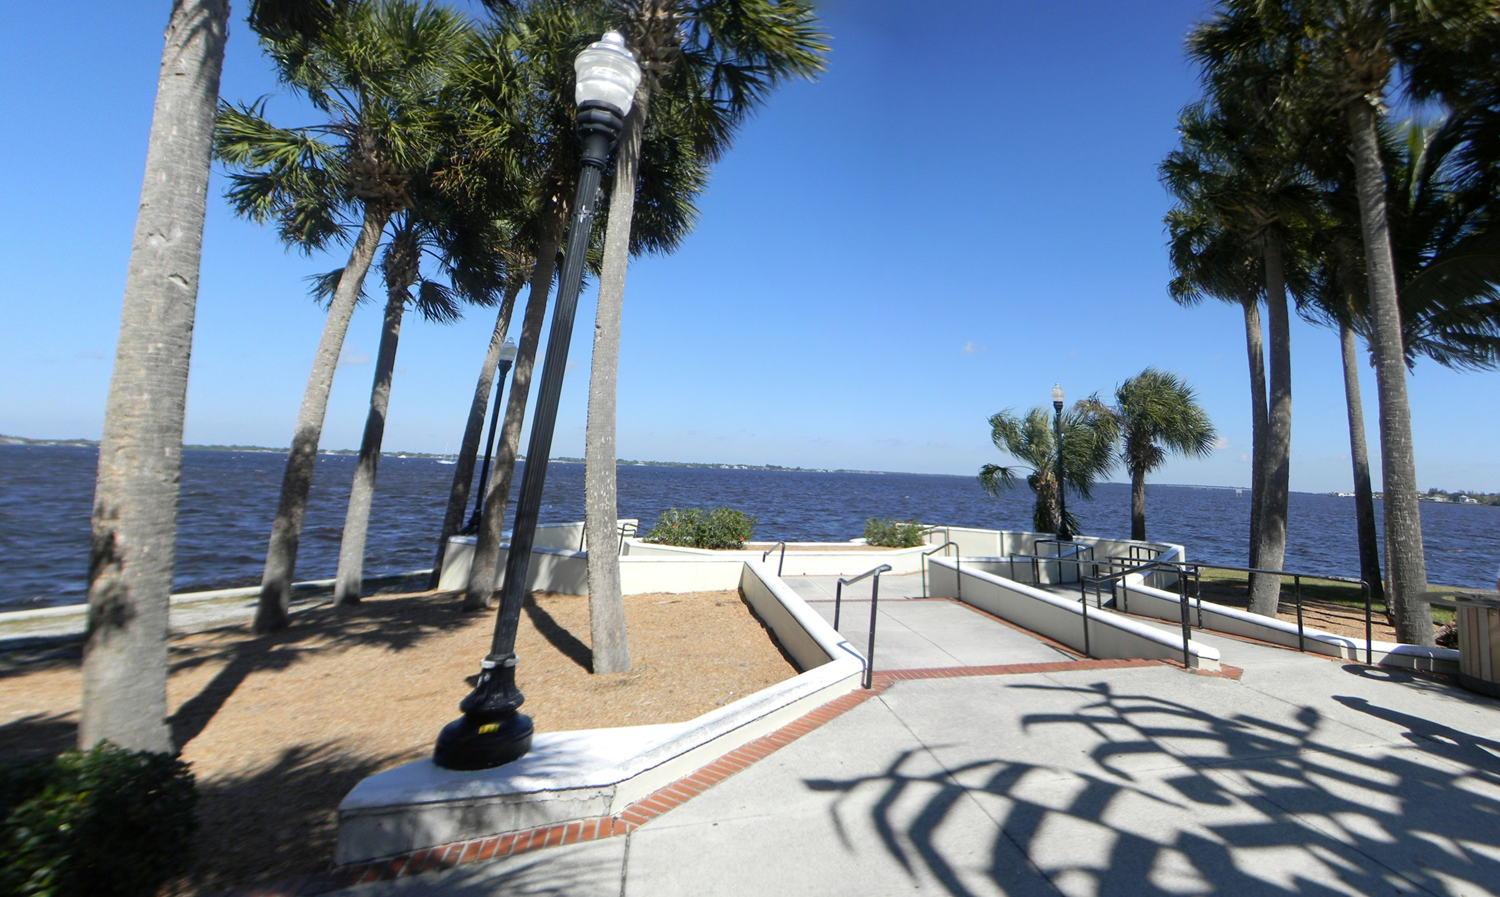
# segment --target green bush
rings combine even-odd
[[[721,507],[708,512],[692,508],[681,509],[671,508],[662,513],[655,524],[645,536],[644,541],[672,545],[711,549],[734,549],[743,547],[743,543],[752,536],[757,520],[737,510]]]
[[[185,870],[196,825],[194,779],[186,763],[165,754],[130,752],[104,742],[88,752],[74,751],[0,767],[0,894],[36,897],[151,897],[168,879]]]
[[[865,524],[864,537],[868,545],[899,548],[910,548],[922,544],[922,527],[914,521],[901,522],[892,519],[868,518]]]

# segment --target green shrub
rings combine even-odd
[[[752,536],[757,520],[737,510],[721,507],[708,512],[692,508],[681,509],[671,508],[662,513],[655,524],[645,536],[644,541],[672,545],[711,549],[735,549],[743,547],[743,543]]]
[[[186,763],[165,754],[130,752],[104,742],[88,752],[74,751],[0,767],[0,894],[33,897],[151,897],[166,880],[185,870],[196,825],[194,779]]]
[[[864,537],[868,545],[899,548],[910,548],[922,544],[922,527],[914,521],[901,522],[892,519],[868,518],[865,524]]]

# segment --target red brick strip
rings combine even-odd
[[[326,875],[308,876],[273,884],[230,889],[225,897],[306,897],[350,886],[497,859],[543,848],[596,840],[627,834],[880,693],[899,681],[1132,668],[1166,665],[1181,668],[1181,663],[1135,659],[1096,659],[1024,664],[876,671],[870,690],[861,689],[842,695],[769,734],[756,739],[627,806],[620,814],[559,823],[542,827],[437,846],[377,860],[336,868]],[[1221,674],[1195,670],[1189,672],[1239,679],[1240,669],[1226,666]]]

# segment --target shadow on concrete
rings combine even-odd
[[[1078,687],[1029,683],[1012,687],[1056,693],[1058,705],[1079,708],[1071,713],[1032,713],[1020,719],[1024,730],[1089,728],[1098,738],[1089,756],[1097,769],[986,759],[931,772],[922,749],[903,752],[879,774],[858,778],[805,780],[811,789],[839,794],[832,811],[837,825],[842,802],[858,789],[878,789],[870,819],[885,849],[917,884],[919,867],[955,896],[975,893],[960,873],[967,858],[946,853],[939,829],[962,800],[975,800],[1000,828],[992,856],[988,877],[1008,894],[1043,889],[1100,895],[1233,894],[1487,894],[1500,890],[1500,743],[1493,734],[1461,731],[1354,697],[1334,696],[1341,705],[1399,727],[1409,747],[1345,748],[1319,737],[1332,723],[1316,707],[1300,706],[1283,722],[1244,714],[1220,716],[1151,694],[1118,691],[1110,683],[1098,682]],[[1079,743],[1060,732],[1058,745]]]

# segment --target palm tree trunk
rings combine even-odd
[[[1270,346],[1269,359],[1269,402],[1267,419],[1262,509],[1256,562],[1258,567],[1279,571],[1284,563],[1289,483],[1289,457],[1291,437],[1291,363],[1288,304],[1285,286],[1282,250],[1279,240],[1273,235],[1267,241],[1264,249]],[[1251,574],[1249,609],[1258,614],[1275,616],[1279,604],[1280,575]]]
[[[184,413],[209,175],[211,140],[228,23],[227,0],[178,0],[166,31],[137,217],[122,303],[121,323],[103,423],[92,522],[87,633],[84,647],[79,746],[85,750],[106,739],[127,749],[171,753],[172,743],[166,716],[168,601],[172,583]]]
[[[464,610],[489,609],[494,590],[503,528],[533,371],[566,211],[560,207],[546,237],[538,250],[529,289],[528,302],[522,324],[522,329],[500,441],[484,499],[483,513],[463,602]]]
[[[1387,600],[1400,641],[1430,647],[1434,642],[1430,608],[1425,599],[1427,583],[1407,393],[1403,335],[1384,195],[1384,174],[1379,151],[1376,118],[1373,108],[1366,101],[1350,104],[1348,114],[1350,124],[1368,276],[1371,323],[1371,343],[1376,367],[1383,480],[1383,503],[1388,577]]]
[[[473,397],[456,464],[447,507],[428,585],[429,590],[437,588],[449,539],[463,527],[479,444],[483,433],[485,414],[489,402],[500,353],[507,331],[515,300],[522,285],[518,282],[507,289],[498,313]]]
[[[1260,520],[1264,505],[1266,436],[1268,428],[1268,409],[1264,355],[1258,298],[1252,293],[1243,300],[1252,405],[1251,493],[1250,510],[1249,567],[1258,567]]]
[[[1339,327],[1350,439],[1361,575],[1370,588],[1372,604],[1384,604],[1384,596],[1366,438],[1364,426],[1361,393],[1358,378],[1357,352],[1354,332],[1347,323],[1341,321]]]
[[[1145,472],[1144,468],[1131,467],[1131,539],[1135,541],[1142,541],[1146,540],[1145,515]]]
[[[362,571],[371,505],[375,486],[402,319],[406,305],[408,285],[388,285],[388,297],[374,375],[370,404],[350,493],[341,540],[333,601],[340,605],[359,603],[362,592]]]
[[[585,447],[585,536],[589,550],[587,555],[593,673],[618,673],[630,669],[617,546],[618,504],[617,500],[616,395],[621,315],[640,148],[648,109],[649,91],[642,86],[626,118],[616,160],[599,285],[593,347]]]
[[[301,404],[284,473],[278,509],[272,527],[254,628],[259,634],[287,627],[292,578],[304,515],[330,390],[347,329],[365,278],[391,212],[367,204],[362,227],[334,293]]]

